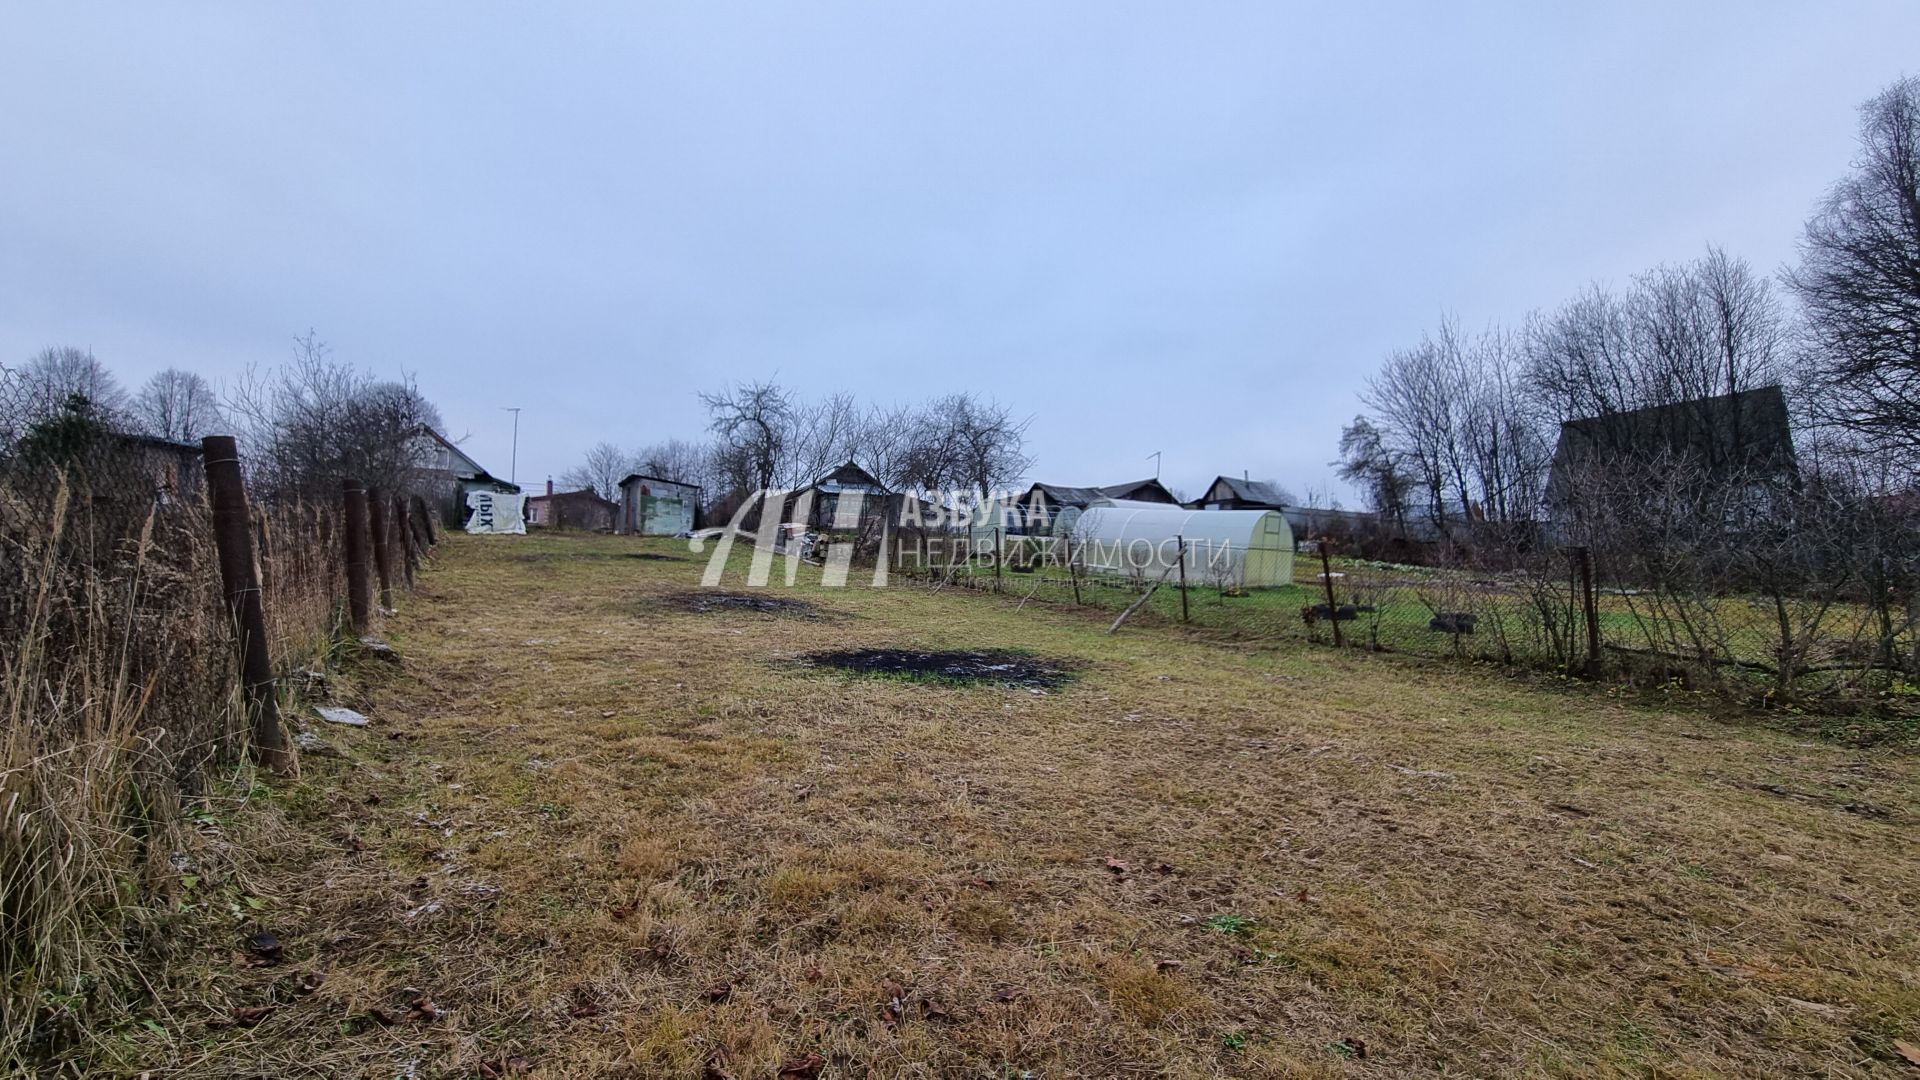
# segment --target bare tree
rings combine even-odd
[[[118,416],[127,405],[127,395],[111,372],[87,350],[69,346],[54,346],[40,350],[19,371],[19,408],[28,423],[56,415],[64,409],[72,396],[79,395],[88,401],[96,413],[110,418]]]
[[[1804,231],[1800,264],[1786,275],[1804,308],[1813,346],[1806,366],[1807,388],[1821,418],[1863,439],[1902,446],[1909,459],[1920,449],[1920,78],[1906,78],[1889,87],[1861,108],[1860,153],[1852,173],[1836,184]]]
[[[602,441],[589,448],[580,464],[562,474],[560,482],[562,488],[569,491],[590,490],[601,497],[614,502],[620,498],[620,481],[640,469],[636,469],[634,456],[609,442]]]
[[[928,423],[944,426],[951,436],[946,442],[948,457],[941,470],[952,485],[986,494],[1023,476],[1033,463],[1033,457],[1025,452],[1025,434],[1032,418],[1015,419],[1008,408],[991,399],[983,400],[965,392],[946,395],[929,404]]]
[[[1771,286],[1744,263],[1713,247],[1700,260],[1680,265],[1663,265],[1634,278],[1626,293],[1616,294],[1596,286],[1551,314],[1532,317],[1524,334],[1526,389],[1546,421],[1558,421],[1614,414],[1658,406],[1694,403],[1781,382],[1785,376],[1787,319]]]
[[[422,395],[410,377],[382,382],[332,357],[331,350],[313,331],[295,340],[293,361],[270,371],[253,370],[228,391],[227,412],[245,446],[247,460],[259,490],[280,495],[332,499],[342,478],[349,477],[396,491],[412,489],[420,478],[418,450],[422,428],[441,428],[439,411]]]
[[[706,486],[710,479],[712,451],[710,447],[677,438],[643,447],[635,451],[632,456],[634,471],[664,480]]]
[[[1407,503],[1411,482],[1397,454],[1389,448],[1379,427],[1363,415],[1357,417],[1342,430],[1339,447],[1340,459],[1335,463],[1342,479],[1359,488],[1368,507],[1398,535],[1406,531]]]
[[[1362,395],[1373,414],[1366,428],[1349,428],[1351,440],[1343,438],[1342,452],[1355,471],[1349,480],[1366,476],[1373,489],[1368,496],[1399,510],[1403,526],[1415,507],[1446,537],[1459,539],[1481,524],[1509,525],[1530,522],[1538,511],[1546,456],[1545,441],[1517,380],[1518,351],[1512,336],[1496,328],[1469,339],[1450,318],[1416,346],[1393,353]]]
[[[699,396],[710,415],[710,429],[743,468],[744,491],[770,488],[791,470],[789,455],[793,445],[794,406],[790,392],[772,381],[759,381]]]
[[[784,486],[799,487],[810,483],[843,462],[856,457],[860,441],[862,414],[853,396],[846,393],[837,393],[817,402],[796,405],[791,410],[787,461],[781,479]]]
[[[169,367],[153,375],[134,398],[128,411],[135,425],[150,434],[176,441],[196,441],[204,435],[216,431],[224,421],[216,395],[208,382],[196,373]]]

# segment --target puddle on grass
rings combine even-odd
[[[800,659],[809,666],[866,675],[969,685],[988,685],[1012,688],[1053,689],[1073,681],[1075,664],[1010,650],[956,651],[931,651],[896,649],[868,649],[813,653]]]
[[[709,590],[701,590],[670,595],[664,599],[667,604],[680,610],[697,614],[709,614],[738,611],[816,619],[824,617],[826,613],[810,602],[781,596]]]

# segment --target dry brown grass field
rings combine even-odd
[[[304,755],[302,778],[207,804],[208,841],[259,852],[237,879],[193,883],[206,928],[155,981],[151,1017],[84,1048],[100,1075],[334,1077],[795,1077],[1746,1076],[1911,1074],[1901,1044],[1920,1044],[1920,928],[1914,757],[1896,748],[1861,749],[1699,711],[1665,710],[1447,663],[1283,645],[1268,649],[1160,625],[1105,633],[1112,616],[922,586],[778,590],[818,605],[818,617],[682,605],[705,561],[668,540],[453,537],[386,632],[405,662],[358,661],[331,693],[373,717],[363,730],[314,723],[329,749]],[[806,652],[871,646],[1021,649],[1077,664],[1075,681],[1047,692],[831,674],[794,662]]]

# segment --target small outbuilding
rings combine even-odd
[[[1119,505],[1094,505],[1080,514],[1072,529],[1075,562],[1094,572],[1157,580],[1180,563],[1183,549],[1188,584],[1227,585],[1252,588],[1285,586],[1293,583],[1294,544],[1291,530],[1284,515],[1270,510],[1208,511],[1134,503]]]
[[[702,489],[695,485],[637,473],[628,475],[620,483],[621,496],[616,532],[647,536],[675,536],[694,530],[698,524],[698,506]]]

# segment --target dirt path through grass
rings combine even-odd
[[[275,795],[274,851],[232,928],[271,927],[285,947],[281,965],[247,968],[226,948],[165,976],[163,1029],[113,1052],[162,1076],[774,1077],[783,1063],[837,1077],[1410,1075],[1869,1075],[1902,1067],[1894,1040],[1920,1044],[1914,759],[1507,682],[1482,670],[1289,646],[1269,652],[1156,629],[1105,636],[1106,619],[918,588],[799,590],[817,617],[674,602],[697,582],[702,562],[628,558],[684,548],[623,538],[455,539],[387,632],[406,660],[398,672],[367,665],[343,695],[374,718],[366,730],[316,725],[337,753],[307,755],[305,779]],[[829,674],[792,662],[803,653],[869,647],[1026,650],[1079,664],[1076,681],[1048,692]],[[278,1005],[258,1026],[217,1026],[234,1006]]]

